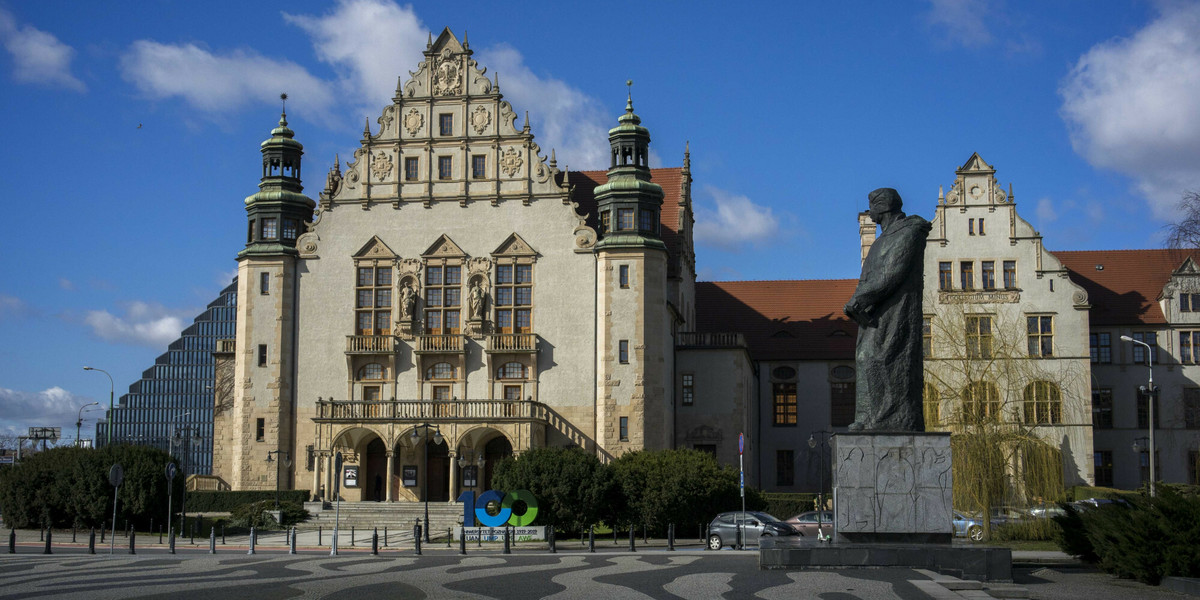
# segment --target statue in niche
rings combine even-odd
[[[881,227],[881,233],[871,246],[863,263],[860,280],[844,311],[859,327],[856,348],[857,382],[855,420],[848,428],[852,431],[892,431],[901,432],[924,431],[922,398],[923,392],[922,317],[923,260],[927,237],[932,225],[920,216],[907,216],[901,211],[902,199],[894,188],[879,188],[869,194],[869,212],[873,221]]]
[[[484,293],[480,282],[477,278],[471,286],[469,299],[470,317],[473,320],[482,320],[483,316]]]
[[[415,292],[411,283],[405,282],[404,286],[401,290],[400,296],[401,318],[402,322],[410,322],[414,320],[415,316]]]

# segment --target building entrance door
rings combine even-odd
[[[449,467],[448,446],[444,441],[440,444],[435,444],[430,441],[426,447],[428,454],[428,501],[433,502],[449,502]]]

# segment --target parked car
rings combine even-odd
[[[833,511],[809,511],[801,513],[786,520],[786,523],[796,530],[799,535],[817,537],[819,532],[826,536],[832,535],[833,525]]]
[[[766,513],[755,511],[731,511],[719,514],[710,524],[708,535],[708,547],[713,550],[718,550],[727,545],[736,545],[738,538],[738,530],[741,526],[745,538],[743,545],[756,545],[761,537],[784,536],[796,535],[796,530],[786,523]],[[743,525],[743,514],[745,519]]]
[[[973,541],[982,541],[984,532],[981,520],[977,518],[968,516],[958,511],[954,511],[953,525],[955,537],[966,537]]]
[[[1037,505],[1029,509],[1029,514],[1034,518],[1048,518],[1065,515],[1065,510],[1056,504]]]

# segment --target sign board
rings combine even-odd
[[[118,463],[113,465],[110,469],[109,474],[109,483],[115,487],[119,487],[122,485],[124,478],[124,471],[122,465]]]
[[[744,452],[745,442],[744,437],[744,433],[739,433],[738,442],[738,452],[741,456]]]
[[[455,527],[453,533],[453,540],[457,541],[465,537],[467,541],[478,541],[503,542],[505,527],[492,528],[486,527]],[[546,528],[542,526],[524,526],[509,528],[512,541],[546,541]]]
[[[359,473],[359,466],[344,466],[344,487],[349,488],[355,488],[359,487],[358,483]]]
[[[28,438],[32,440],[45,440],[54,441],[58,440],[61,435],[61,427],[30,427],[28,431]]]
[[[343,459],[343,455],[340,451],[335,453],[334,460],[334,468],[333,473],[338,474],[342,472]],[[333,482],[334,488],[332,491],[334,497],[337,498],[342,482],[340,477],[333,477],[334,483]]]
[[[0,464],[15,464],[15,456],[0,456]]]
[[[172,481],[176,473],[176,465],[173,463],[168,463],[166,467],[165,474],[168,481]]]
[[[404,487],[413,487],[417,486],[417,465],[404,465],[402,468],[402,483]]]

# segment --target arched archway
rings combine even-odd
[[[494,468],[501,460],[511,457],[513,452],[512,444],[505,436],[501,434],[487,442],[483,451],[485,461],[482,484],[484,489],[493,489],[491,484]]]

